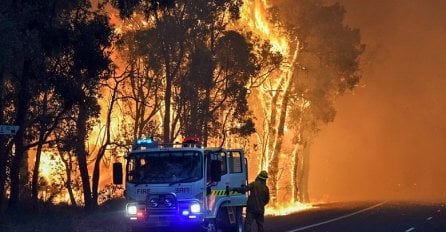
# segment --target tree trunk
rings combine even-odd
[[[92,197],[91,193],[89,176],[88,169],[87,159],[88,153],[86,149],[85,143],[87,139],[87,126],[88,114],[87,109],[85,105],[79,104],[79,113],[76,125],[77,133],[77,140],[75,146],[75,152],[77,156],[82,185],[85,207],[87,210],[91,210],[93,207]]]
[[[171,114],[170,110],[171,104],[172,84],[172,82],[171,78],[168,73],[166,79],[166,87],[164,103],[165,105],[165,111],[163,123],[163,142],[165,143],[169,143],[170,137],[170,120]]]
[[[300,178],[302,175],[301,169],[302,165],[300,165],[300,164],[303,159],[298,157],[302,152],[302,145],[304,144],[302,136],[303,121],[303,117],[302,115],[304,114],[305,106],[306,101],[302,98],[302,101],[300,105],[300,109],[301,115],[298,122],[297,126],[297,130],[295,132],[295,137],[297,137],[297,144],[294,144],[295,147],[293,151],[293,162],[292,177],[295,181],[293,187],[293,200],[294,202],[298,201],[302,201],[302,198],[299,197],[299,186],[301,185],[302,179]]]
[[[274,149],[272,154],[270,163],[269,168],[269,176],[270,180],[269,181],[271,188],[271,198],[273,207],[277,203],[278,199],[277,199],[279,188],[279,175],[278,177],[279,170],[280,154],[283,142],[285,124],[290,93],[292,87],[290,74],[287,72],[288,79],[286,88],[281,102],[280,113],[279,121],[278,121],[276,137],[274,140]]]
[[[35,209],[37,208],[38,200],[38,187],[39,171],[42,148],[45,141],[45,131],[46,125],[45,120],[40,120],[39,136],[36,154],[34,167],[32,179],[32,189],[31,191],[33,208]],[[44,115],[47,111],[47,103],[48,93],[46,90],[44,94],[43,105],[42,116],[45,117],[45,115]]]
[[[302,156],[299,186],[299,197],[302,202],[307,203],[309,202],[308,181],[309,177],[309,164],[310,146],[307,144],[305,144],[303,149]]]
[[[107,110],[107,113],[105,129],[106,130],[104,135],[105,137],[104,141],[98,152],[95,162],[94,166],[92,182],[92,200],[95,207],[98,205],[98,191],[100,176],[100,165],[103,157],[104,157],[106,150],[109,145],[111,141],[111,137],[110,139],[111,134],[110,130],[111,124],[111,117],[116,99],[117,91],[119,83],[120,82],[116,82],[115,86],[113,89],[110,101],[110,104]]]
[[[274,158],[274,154],[269,154],[274,151],[275,144],[275,140],[277,135],[277,114],[278,114],[276,106],[278,105],[278,103],[280,96],[279,91],[285,80],[285,77],[282,77],[279,84],[274,88],[277,88],[273,90],[270,108],[271,110],[269,117],[268,128],[268,134],[266,142],[267,146],[266,147],[266,159],[269,164],[270,160]]]
[[[298,184],[298,171],[299,151],[299,146],[298,144],[294,144],[294,146],[292,154],[292,168],[290,173],[291,181],[291,201],[289,202],[293,203],[298,202],[298,189],[299,191]]]
[[[6,183],[6,165],[8,153],[9,153],[7,147],[5,146],[0,146],[0,213],[3,208],[4,204],[5,195],[4,195]],[[6,144],[6,139],[3,137],[5,136],[0,136],[0,144]]]
[[[65,184],[69,195],[72,206],[75,206],[76,208],[77,204],[74,195],[73,190],[71,184],[72,178],[71,174],[72,168],[72,157],[71,153],[68,152],[68,160],[67,160],[63,157],[63,153],[60,149],[59,152],[61,159],[65,166],[66,176],[67,174],[67,179]]]
[[[260,165],[261,170],[265,167],[271,175],[270,164],[275,158],[273,153],[274,149],[275,140],[277,133],[276,124],[277,115],[277,111],[276,107],[280,96],[279,92],[280,90],[280,86],[282,86],[285,78],[281,78],[279,84],[276,86],[272,87],[271,92],[271,101],[269,107],[264,105],[263,104],[263,108],[270,109],[270,114],[265,116],[270,118],[266,120],[266,132],[264,138],[262,149],[262,157]],[[271,192],[271,201],[274,205],[275,197],[274,192]],[[275,184],[270,184],[277,181],[269,179],[270,186],[275,186]],[[264,92],[259,94],[265,94]]]
[[[67,174],[67,180],[66,187],[69,194],[70,201],[72,206],[77,207],[76,199],[75,199],[73,191],[71,184],[72,179],[71,176],[71,168],[68,170],[66,170]]]
[[[10,197],[8,208],[10,210],[15,210],[19,204],[20,186],[20,171],[22,164],[23,159],[26,149],[25,150],[24,132],[26,128],[26,117],[28,109],[30,97],[29,88],[29,83],[28,83],[32,76],[31,71],[31,63],[29,60],[25,60],[23,68],[23,73],[20,82],[20,86],[16,87],[18,88],[18,101],[16,107],[16,118],[15,125],[18,125],[20,128],[14,137],[15,149],[15,153],[13,157],[11,165],[10,178],[11,182]]]
[[[6,166],[7,158],[9,153],[9,149],[5,145],[7,140],[4,135],[0,135],[0,144],[2,144],[0,147],[0,214],[2,210],[4,205],[4,201],[5,197],[4,197],[6,178]],[[1,67],[0,72],[0,124],[4,124],[4,103],[3,105],[4,100],[3,96],[4,90],[4,81],[3,70]]]
[[[102,159],[105,154],[106,149],[107,145],[103,145],[99,150],[94,165],[92,183],[92,203],[94,207],[97,207],[98,205],[98,193],[100,174],[100,164]]]
[[[39,172],[40,162],[43,144],[42,139],[43,141],[43,132],[41,131],[40,130],[39,141],[37,148],[36,154],[34,167],[32,179],[32,200],[33,208],[36,209],[37,209],[38,199],[38,187]]]
[[[275,134],[273,144],[274,148],[272,151],[269,167],[268,169],[270,178],[269,181],[271,193],[271,202],[273,206],[277,203],[277,198],[279,186],[278,187],[279,179],[279,175],[278,177],[279,169],[280,153],[282,146],[288,106],[293,85],[294,66],[291,67],[285,74],[280,81],[280,85],[277,87],[279,88],[285,84],[285,89],[283,95],[278,94],[275,96],[282,96],[280,108],[280,112],[279,119],[277,125],[277,129],[272,129]],[[291,64],[295,64],[297,60],[299,49],[299,43],[297,43],[291,62]],[[276,117],[272,118],[271,116],[271,121],[274,122]],[[275,108],[275,104],[270,107]]]
[[[24,138],[24,133],[23,120],[19,119],[16,124],[20,126],[20,128],[15,137],[15,153],[12,160],[10,171],[10,181],[11,179],[10,188],[11,186],[10,193],[10,198],[8,206],[8,209],[16,209],[19,203],[20,187],[20,172],[24,155],[26,150],[25,151]],[[23,118],[20,115],[19,118]],[[18,111],[21,112],[21,110]]]

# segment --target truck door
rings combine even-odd
[[[222,175],[221,180],[216,187],[220,191],[216,194],[221,195],[225,195],[221,197],[226,197],[226,186],[232,188],[236,187],[240,187],[247,184],[247,172],[244,158],[244,154],[242,149],[229,149],[219,155],[223,156],[222,157]],[[246,202],[246,198],[245,194],[241,194],[237,192],[230,192],[230,205],[244,205]]]
[[[232,191],[227,195],[226,187],[234,188],[235,187],[240,187],[247,184],[247,173],[246,162],[244,158],[244,154],[242,149],[231,149],[229,150],[222,150],[218,152],[218,155],[221,160],[221,180],[211,187],[211,191],[208,197],[208,209],[212,211],[214,215],[217,213],[218,207],[231,206],[245,206],[247,198],[246,195],[238,192]]]
[[[232,187],[239,187],[242,185],[247,185],[247,169],[246,160],[244,159],[244,155],[243,150],[239,149],[232,149],[227,151],[228,168],[229,186]],[[231,196],[235,196],[230,200],[233,201],[237,201],[238,204],[242,204],[246,199],[245,195],[241,195],[235,192],[231,192]],[[239,199],[233,198],[236,196],[243,197]]]

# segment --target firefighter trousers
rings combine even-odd
[[[251,226],[254,220],[256,222],[257,226],[257,231],[259,232],[263,232],[264,230],[263,226],[264,224],[264,215],[262,214],[257,214],[249,212],[246,212],[246,215],[244,227],[244,232],[251,232]]]

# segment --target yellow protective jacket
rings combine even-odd
[[[247,203],[247,212],[250,212],[254,214],[264,214],[264,210],[265,206],[269,201],[270,198],[269,191],[268,187],[266,185],[266,181],[258,178],[253,182],[252,182],[246,186],[246,189],[249,193],[249,195]]]

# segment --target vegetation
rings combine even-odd
[[[309,158],[309,149],[313,139],[317,134],[323,125],[334,120],[336,112],[334,106],[335,99],[347,90],[354,89],[360,80],[359,69],[359,58],[365,47],[361,44],[359,30],[344,25],[344,9],[340,4],[328,5],[323,5],[322,1],[311,1],[305,0],[291,1],[283,0],[277,2],[277,6],[271,9],[275,20],[280,22],[290,41],[294,41],[296,45],[291,47],[293,51],[290,56],[288,72],[279,75],[280,83],[274,88],[282,90],[276,92],[272,100],[273,104],[281,103],[279,107],[270,113],[270,136],[269,149],[271,156],[268,170],[271,176],[270,183],[272,188],[273,202],[278,189],[280,162],[279,156],[282,148],[285,125],[292,129],[293,136],[292,163],[290,170],[292,193],[292,201],[309,202],[308,186]]]
[[[14,136],[0,135],[0,195],[0,212],[20,210],[31,202],[33,209],[45,211],[56,195],[69,197],[69,204],[76,209],[80,206],[92,211],[106,200],[120,196],[122,189],[113,185],[101,186],[101,168],[121,158],[135,139],[145,136],[155,136],[167,144],[186,136],[198,137],[206,145],[246,146],[252,160],[259,159],[259,168],[268,168],[274,204],[278,202],[280,173],[284,166],[280,158],[285,151],[292,154],[290,174],[292,201],[308,201],[307,185],[309,148],[313,139],[324,124],[335,118],[334,100],[346,91],[354,88],[360,79],[358,72],[358,59],[363,50],[358,31],[343,25],[344,11],[340,4],[326,6],[315,0],[278,1],[265,12],[270,15],[268,23],[279,29],[278,36],[286,37],[288,52],[274,50],[273,41],[240,24],[242,0],[161,0],[139,1],[130,0],[106,1],[71,0],[5,1],[0,8],[0,112],[0,124],[17,125],[21,128]],[[59,163],[52,180],[42,178],[41,162],[44,154],[48,154]],[[118,24],[114,29],[110,21],[113,11],[119,12]],[[293,137],[291,144],[286,141],[285,136]]]

